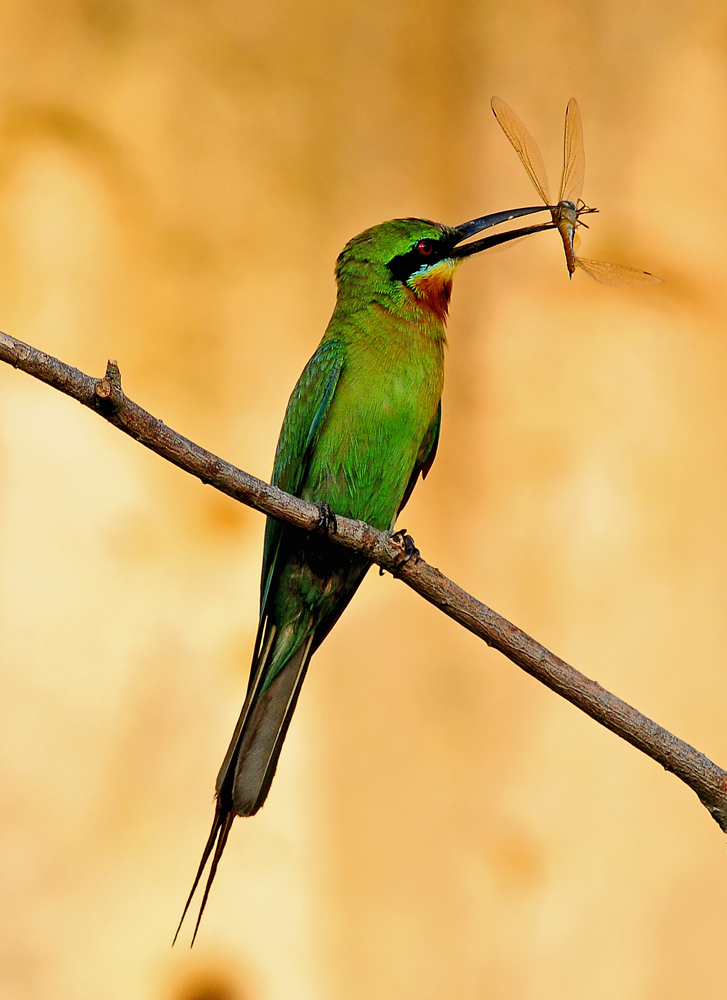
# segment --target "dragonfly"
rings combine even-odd
[[[663,281],[651,273],[624,265],[586,259],[575,254],[581,239],[576,231],[579,226],[586,226],[579,216],[599,211],[586,205],[581,198],[585,169],[585,158],[581,117],[577,101],[574,97],[568,103],[565,116],[563,165],[558,201],[554,206],[551,202],[545,165],[539,147],[522,122],[510,107],[498,97],[492,97],[491,104],[494,115],[519,157],[540,197],[551,212],[553,221],[562,239],[569,273],[571,278],[577,266],[600,283],[613,286],[633,284],[657,284]]]

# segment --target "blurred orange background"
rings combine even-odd
[[[178,430],[254,474],[267,479],[287,397],[325,327],[334,300],[333,263],[344,242],[365,226],[413,214],[451,223],[537,200],[526,176],[488,107],[492,93],[508,101],[537,138],[557,189],[564,108],[571,95],[579,99],[586,138],[586,201],[601,208],[583,237],[582,255],[644,267],[666,279],[660,288],[604,289],[579,272],[569,282],[557,236],[542,236],[464,266],[455,281],[439,459],[401,518],[427,559],[572,663],[723,764],[727,764],[727,348],[726,215],[727,10],[720,3],[594,3],[276,2],[269,4],[64,0],[29,5],[9,0],[0,9],[0,328],[94,375],[117,358],[127,394]],[[460,1000],[722,1000],[727,919],[725,839],[689,790],[396,583],[373,572],[313,663],[268,803],[256,819],[235,823],[194,951],[169,945],[211,821],[214,780],[242,701],[255,629],[263,518],[184,475],[55,391],[0,365],[0,992],[4,1000],[352,1000],[456,997]]]

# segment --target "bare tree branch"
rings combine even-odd
[[[693,790],[723,831],[727,832],[727,773],[708,758],[564,662],[510,622],[482,604],[422,559],[404,561],[407,550],[401,536],[380,532],[362,522],[338,517],[336,531],[329,534],[333,541],[358,552],[398,577],[425,599],[514,662],[519,667],[684,781]],[[105,376],[97,380],[10,336],[0,333],[0,359],[69,395],[165,459],[240,502],[308,531],[318,529],[321,516],[319,508],[254,478],[173,431],[123,394],[118,366],[110,360]]]

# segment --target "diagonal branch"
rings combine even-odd
[[[380,532],[365,523],[338,517],[336,530],[330,534],[332,540],[367,557],[395,575],[440,610],[499,651],[532,676],[684,781],[693,790],[723,831],[727,832],[727,773],[708,758],[560,659],[518,628],[474,598],[422,559],[402,562],[406,548],[399,536]],[[262,512],[309,531],[318,529],[322,517],[319,507],[296,498],[245,473],[172,430],[124,395],[119,371],[114,361],[108,364],[105,377],[97,380],[10,336],[0,333],[0,359],[69,395],[165,459],[231,497]]]

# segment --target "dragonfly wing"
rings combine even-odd
[[[522,122],[507,104],[497,97],[493,97],[491,101],[492,110],[498,122],[517,153],[538,193],[546,205],[551,205],[546,171],[543,159],[537,144]]]
[[[574,259],[576,264],[594,279],[602,284],[612,286],[618,286],[642,284],[658,284],[663,283],[662,279],[648,272],[624,265],[591,260],[578,257]]]
[[[558,202],[565,200],[577,204],[581,196],[584,181],[585,165],[584,144],[581,118],[577,100],[573,97],[567,105],[565,117],[563,168]]]

